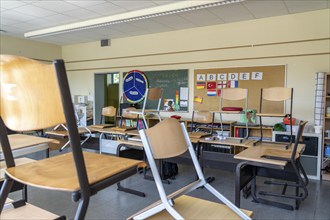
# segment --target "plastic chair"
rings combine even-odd
[[[263,141],[263,129],[262,118],[265,117],[279,117],[283,118],[285,117],[289,117],[290,121],[290,142],[289,144],[285,143],[286,146],[289,146],[292,142],[292,118],[293,96],[293,88],[276,87],[273,87],[269,88],[261,88],[260,103],[259,113],[257,113],[258,118],[259,116],[260,130],[261,138],[256,142],[253,144],[255,145]],[[276,104],[280,103],[284,103],[284,105],[286,101],[290,101],[290,108],[289,113],[281,113],[265,112],[265,108],[271,103]],[[275,143],[282,144],[284,143],[276,142]]]
[[[240,88],[223,88],[225,89],[221,89],[220,100],[220,117],[221,131],[223,136],[223,125],[222,114],[226,113],[227,114],[245,114],[247,119],[248,110],[247,112],[248,104],[248,89]],[[244,108],[238,107],[225,107],[223,106],[223,102],[224,100],[235,101],[239,101],[244,100]],[[248,120],[246,120],[246,134],[244,138],[239,140],[241,143],[249,137]]]
[[[78,130],[67,77],[64,62],[63,60],[55,60],[52,65],[43,64],[37,61],[21,57],[6,55],[1,55],[0,60],[1,72],[0,85],[1,91],[0,104],[1,108],[0,115],[0,139],[7,168],[5,171],[5,180],[0,193],[0,212],[2,212],[6,200],[15,180],[20,183],[46,189],[71,192],[73,201],[79,202],[74,219],[84,219],[89,203],[90,197],[99,191],[137,172],[137,168],[141,163],[140,161],[96,154],[82,151]],[[31,163],[15,166],[15,163],[6,131],[6,126],[10,129],[18,131],[24,131],[51,127],[59,124],[67,124],[72,152],[63,154]]]
[[[160,112],[160,106],[162,98],[163,93],[163,89],[158,87],[154,88],[148,88],[146,91],[142,109],[131,110],[130,113],[141,115],[145,125],[147,129],[148,127],[148,125],[146,120],[146,116],[151,114],[155,114],[159,120],[160,121],[161,121]],[[147,109],[148,102],[149,103],[154,101],[158,101],[157,104],[157,108],[155,109]]]
[[[162,121],[149,129],[139,131],[144,147],[150,167],[152,171],[157,188],[161,200],[149,206],[131,217],[134,219],[145,219],[156,214],[166,210],[171,216],[160,216],[161,219],[171,218],[180,219],[188,218],[189,219],[207,219],[205,218],[221,219],[226,218],[226,213],[231,213],[230,219],[236,218],[251,219],[250,217],[252,213],[248,211],[242,211],[222,195],[214,188],[206,182],[194,150],[189,138],[188,133],[183,123],[180,124],[176,119],[170,118]],[[198,179],[167,196],[162,183],[161,178],[156,165],[155,159],[163,159],[175,157],[187,152],[188,150],[195,169],[198,175]],[[226,205],[213,203],[203,200],[183,195],[201,187],[202,187],[208,191]],[[177,210],[178,207],[180,211]]]

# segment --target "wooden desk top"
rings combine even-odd
[[[49,189],[74,192],[79,190],[80,187],[78,181],[72,153],[64,154],[22,165],[16,167],[8,168],[5,173],[15,180],[24,184]],[[136,168],[139,166],[145,166],[144,162],[141,161],[124,158],[87,152],[83,152],[88,176],[90,184],[94,184],[104,179],[115,175],[127,170]]]
[[[275,144],[267,143],[261,143],[261,144],[254,147],[250,147],[243,151],[235,155],[234,158],[237,159],[256,162],[269,164],[274,165],[282,166],[284,167],[287,163],[288,162],[284,161],[269,159],[263,157],[261,156],[268,155],[277,156],[289,158],[291,157],[293,143],[287,151],[283,146]],[[296,157],[297,159],[305,146],[305,144],[299,144],[297,150]]]
[[[37,145],[50,143],[53,142],[57,143],[56,142],[55,140],[47,138],[43,138],[30,135],[16,134],[8,135],[8,136],[11,147],[12,150],[25,148]],[[2,154],[2,148],[0,143],[0,151]]]
[[[175,200],[174,209],[178,211],[185,219],[228,219],[232,220],[241,219],[237,214],[224,204],[209,201],[200,199],[194,197],[183,195],[176,199]],[[147,219],[173,219],[173,217],[165,210]],[[253,212],[247,210],[241,209],[244,213],[250,217],[253,217]],[[128,218],[129,219],[133,219],[133,216]]]
[[[200,141],[202,143],[216,144],[221,145],[238,146],[243,147],[247,147],[252,146],[252,143],[256,141],[252,140],[243,140],[243,141],[241,144],[240,141],[242,139],[238,138],[234,138],[230,137],[223,140],[205,140],[205,138],[201,138]]]
[[[103,133],[109,134],[122,135],[126,135],[126,134],[128,135],[137,136],[139,135],[139,131],[137,129],[125,130],[117,130],[117,129],[112,127],[110,128],[106,128],[100,129],[102,128],[98,128],[88,127],[93,131]]]
[[[142,149],[143,149],[143,145],[142,141],[125,140],[116,140],[117,143],[122,144],[133,146],[138,147]]]
[[[15,220],[20,219],[24,219],[28,220],[29,219],[33,220],[38,219],[55,219],[59,217],[59,216],[35,206],[28,203],[25,203],[27,204],[18,208],[14,208],[5,210],[1,213],[1,218],[2,220],[9,219]],[[7,198],[6,203],[12,202],[12,200]]]
[[[68,137],[69,135],[68,131],[66,130],[51,130],[53,131],[49,131],[45,132],[46,134],[51,135],[62,137]],[[90,132],[86,129],[82,127],[79,127],[78,130],[79,134],[85,134]]]

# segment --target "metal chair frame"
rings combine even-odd
[[[183,122],[181,124],[175,119],[169,118],[164,120],[153,127],[149,129],[139,131],[144,147],[149,164],[152,171],[159,195],[161,200],[157,203],[138,215],[134,216],[134,219],[145,219],[161,211],[166,209],[175,219],[184,219],[173,207],[174,203],[174,199],[180,196],[190,192],[198,188],[203,187],[207,190],[226,205],[238,215],[244,219],[252,219],[244,213],[214,188],[210,184],[206,182],[205,178],[200,166],[194,149],[190,141],[188,133]],[[163,159],[167,156],[159,157],[154,157],[155,153],[150,141],[150,137],[148,135],[148,130],[157,128],[157,127],[167,123],[176,123],[180,130],[170,131],[175,133],[185,140],[185,146],[181,148],[185,148],[184,152],[189,151],[195,169],[197,173],[198,179],[195,181],[174,192],[169,195],[166,195],[159,172],[158,171],[155,159]],[[162,134],[162,139],[167,139],[172,137],[165,137]],[[157,140],[161,142],[163,140]],[[171,157],[175,155],[171,155]]]

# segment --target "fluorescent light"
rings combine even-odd
[[[48,36],[82,30],[95,28],[107,26],[122,23],[162,16],[172,14],[188,11],[196,10],[219,6],[234,3],[241,2],[245,0],[201,0],[199,1],[184,1],[171,4],[154,7],[120,14],[116,15],[110,16],[79,22],[48,28],[29,32],[28,32],[23,35],[27,38],[35,38]]]

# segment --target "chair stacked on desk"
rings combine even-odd
[[[116,120],[117,111],[115,107],[113,106],[109,106],[102,108],[102,109],[100,121],[100,124],[96,124],[91,126],[93,128],[103,128],[114,127],[116,126],[117,118]],[[106,123],[106,118],[111,118],[113,123],[109,124],[110,123]]]
[[[191,125],[189,135],[190,138],[199,138],[209,136],[211,136],[213,133],[214,119],[214,116],[212,112],[208,111],[193,111],[192,116]]]
[[[154,87],[156,88],[147,88],[145,95],[142,109],[140,109],[130,110],[130,113],[134,114],[141,115],[142,118],[144,123],[145,127],[148,128],[148,124],[146,118],[147,114],[148,115],[154,114],[161,122],[160,111],[160,107],[163,94],[163,89],[159,87]],[[148,104],[155,102],[156,102],[157,107],[154,109],[152,109],[148,108]]]
[[[246,128],[246,134],[244,138],[240,140],[241,143],[249,137],[248,122],[248,116],[247,118],[248,110],[247,112],[248,104],[248,89],[238,88],[223,88],[225,89],[221,89],[220,100],[220,117],[221,131],[223,136],[223,122],[222,117],[223,119],[223,114],[245,114],[246,118],[246,124],[245,122]],[[240,101],[244,101],[243,108],[241,107],[232,107],[224,106],[223,102],[225,101],[232,101],[229,103]]]
[[[236,204],[238,207],[240,202],[239,193],[241,186],[241,175],[242,169],[245,169],[249,166],[254,168],[252,179],[251,191],[254,201],[290,210],[294,209],[293,205],[286,204],[278,201],[270,200],[257,196],[256,176],[263,176],[269,178],[283,180],[287,182],[269,181],[268,179],[265,184],[270,184],[283,186],[282,192],[280,193],[261,191],[257,194],[264,196],[268,196],[278,198],[293,199],[295,202],[295,208],[298,209],[301,202],[308,197],[308,192],[307,186],[309,182],[308,178],[300,162],[300,156],[304,149],[303,145],[299,144],[299,140],[301,140],[304,127],[307,122],[301,121],[299,124],[298,131],[296,135],[295,143],[291,143],[288,147],[279,145],[275,142],[271,143],[267,143],[263,142],[254,147],[249,148],[235,156],[236,159],[245,160],[237,165],[236,174]],[[286,192],[288,187],[295,187],[295,195],[287,195]],[[302,189],[304,193],[299,193],[300,189]]]
[[[261,138],[256,142],[253,144],[255,145],[261,142],[263,142],[263,127],[262,118],[265,117],[281,117],[279,118],[289,117],[290,123],[290,143],[286,145],[289,146],[292,142],[292,133],[293,135],[292,126],[293,122],[292,121],[293,96],[293,88],[276,87],[272,87],[270,88],[261,88],[260,99],[260,104],[259,111],[257,114],[258,118],[259,116],[260,129]],[[283,103],[284,106],[288,100],[290,102],[290,106],[289,113],[273,113],[277,110],[277,112],[283,112],[283,109],[280,109],[280,104],[279,107],[276,109],[274,109],[274,106],[270,106],[269,103],[274,103],[276,104]],[[268,105],[270,107],[267,109]],[[278,144],[282,144],[284,143],[280,143]]]
[[[142,165],[141,161],[102,155],[82,151],[78,130],[67,77],[64,62],[63,60],[55,60],[52,65],[43,64],[37,61],[21,57],[6,55],[1,55],[0,59],[1,71],[0,87],[1,91],[0,104],[1,108],[0,115],[0,139],[7,168],[5,171],[5,180],[0,193],[0,212],[2,212],[5,202],[15,180],[20,183],[50,190],[55,190],[71,192],[73,201],[79,202],[74,219],[84,219],[89,205],[90,197],[99,191],[137,172],[137,166]],[[72,152],[63,154],[26,164],[16,166],[6,130],[6,126],[12,130],[23,131],[47,128],[59,124],[67,124]]]
[[[190,141],[188,133],[183,123],[181,125],[176,119],[170,118],[164,120],[151,128],[144,130],[140,130],[140,134],[145,150],[154,178],[160,198],[161,200],[147,207],[131,217],[133,219],[144,219],[148,218],[163,219],[173,218],[178,219],[235,219],[239,218],[246,219],[251,219],[252,212],[239,209],[209,184],[206,182],[193,147]],[[155,159],[163,159],[175,157],[181,155],[188,151],[198,176],[197,180],[168,195],[166,193],[162,184],[162,181],[155,162]],[[202,187],[212,194],[224,204],[220,204],[184,195],[200,187]]]

